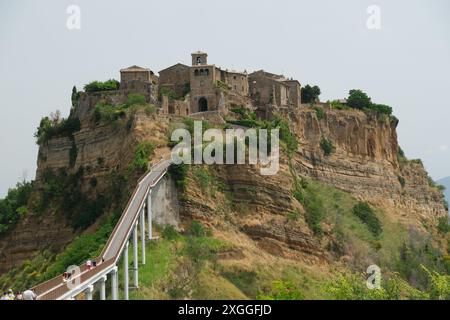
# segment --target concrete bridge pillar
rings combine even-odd
[[[118,300],[118,270],[117,266],[112,270],[111,274],[111,278],[112,300]]]
[[[145,265],[146,263],[146,257],[145,240],[146,242],[145,235],[145,205],[144,205],[140,213],[140,226],[141,246],[141,254],[142,264]]]
[[[134,226],[133,235],[133,268],[134,274],[133,278],[134,282],[134,287],[137,288],[138,288],[138,223],[136,222]]]
[[[106,300],[106,285],[107,277],[106,275],[99,279],[100,291],[100,300]]]
[[[129,278],[128,259],[128,252],[129,242],[127,238],[123,253],[124,273],[124,300],[128,300],[129,298]]]
[[[88,300],[92,300],[93,296],[93,292],[94,290],[93,285],[89,285],[85,290],[84,292],[85,294],[85,299]]]
[[[147,203],[148,227],[148,239],[151,240],[152,240],[152,212],[151,199],[151,195],[152,189],[150,189],[148,193],[147,199]]]

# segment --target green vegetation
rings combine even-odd
[[[75,132],[79,131],[81,126],[80,122],[78,118],[74,116],[70,116],[66,119],[60,117],[59,111],[55,112],[57,113],[51,115],[51,117],[45,117],[41,119],[39,127],[34,135],[36,139],[36,143],[39,145],[46,143],[50,139],[56,137],[68,137],[72,139]]]
[[[72,91],[71,97],[72,107],[75,107],[77,104],[78,100],[80,96],[80,92],[78,92],[76,86],[73,86]]]
[[[361,90],[358,90],[354,89],[349,91],[349,95],[347,99],[347,105],[352,108],[359,109],[368,109],[372,104],[371,99],[366,93]]]
[[[133,160],[129,167],[129,171],[135,172],[142,173],[146,171],[148,166],[149,158],[153,154],[156,147],[156,146],[153,142],[149,141],[143,141],[136,146]]]
[[[372,103],[371,99],[366,93],[361,90],[354,89],[349,91],[349,95],[347,99],[347,105],[352,108],[363,110],[368,109],[366,110],[371,110],[375,111],[378,115],[386,115],[390,117],[394,120],[398,120],[391,115],[393,111],[391,107],[383,104],[376,104]]]
[[[294,180],[293,190],[292,191],[293,197],[303,205],[305,209],[305,220],[309,227],[316,235],[320,235],[322,231],[321,223],[326,213],[324,208],[323,201],[320,197],[317,196],[317,190],[308,182],[303,178],[299,179],[291,167],[291,173]],[[291,217],[295,217],[295,215],[291,215]]]
[[[332,109],[343,110],[348,109],[348,107],[344,104],[337,100],[334,100],[330,102],[330,106]]]
[[[125,110],[129,107],[124,105],[119,106],[115,106],[100,102],[97,103],[92,112],[92,120],[97,124],[113,124],[118,120],[124,118],[126,114]]]
[[[164,86],[159,89],[161,97],[162,96],[166,96],[171,100],[177,100],[179,98],[175,92],[171,88],[165,87]]]
[[[42,179],[43,187],[39,201],[35,210],[39,213],[43,212],[46,208],[51,207],[61,212],[71,223],[73,229],[85,229],[95,221],[98,217],[102,215],[105,210],[110,199],[103,195],[98,195],[93,199],[88,198],[87,195],[81,192],[81,183],[84,175],[84,171],[81,167],[75,174],[69,174],[65,169],[61,168],[58,172],[54,172],[50,169],[45,170]]]
[[[315,109],[317,117],[319,121],[323,119],[324,119],[325,115],[325,112],[323,108],[321,107],[317,107],[313,108]]]
[[[450,232],[450,229],[449,220],[447,216],[443,216],[445,217],[440,217],[438,220],[438,224],[437,228],[440,233],[445,234],[449,232]]]
[[[371,233],[375,236],[379,236],[381,234],[382,230],[381,224],[373,209],[370,207],[368,203],[364,202],[360,202],[354,206],[353,210],[353,214],[359,218],[362,222],[366,224]]]
[[[314,86],[309,85],[305,85],[307,86],[301,88],[301,99],[302,103],[306,104],[307,103],[313,103],[319,100],[319,95],[320,97],[321,92],[320,88],[316,85]]]
[[[133,93],[129,93],[126,100],[126,103],[125,103],[127,106],[140,105],[146,104],[146,100],[144,95],[140,94]]]
[[[324,137],[322,137],[320,142],[320,146],[323,151],[325,156],[327,156],[331,155],[334,150],[334,148],[332,144],[329,140]]]
[[[187,180],[187,174],[189,169],[189,165],[185,164],[178,164],[180,165],[175,164],[171,164],[168,169],[168,172],[173,180],[174,180],[177,187],[183,190],[186,186]]]
[[[303,294],[299,290],[292,282],[288,282],[281,280],[277,280],[273,282],[270,294],[266,295],[259,295],[256,299],[263,300],[303,300],[304,298]]]
[[[137,94],[132,93],[128,95],[125,103],[116,105],[111,105],[102,101],[96,104],[94,108],[91,112],[91,120],[97,124],[111,124],[115,125],[120,120],[125,118],[128,113],[135,111],[140,108],[143,108],[144,112],[148,115],[153,114],[156,110],[156,106],[146,103],[145,95]]]
[[[84,88],[85,92],[91,93],[94,92],[103,91],[118,90],[120,85],[119,81],[118,81],[114,79],[111,79],[104,82],[97,81],[89,82],[91,83],[85,85]]]
[[[256,114],[247,110],[247,109],[238,106],[232,109],[233,112],[240,115],[242,119],[236,120],[227,120],[227,123],[233,124],[241,126],[259,129],[265,129],[269,131],[273,129],[279,129],[279,137],[282,143],[283,142],[286,149],[289,155],[291,155],[298,150],[298,143],[295,135],[290,128],[288,122],[280,117],[275,117],[272,121],[266,120],[260,120],[256,118]]]
[[[16,224],[28,211],[28,202],[32,193],[33,183],[24,181],[20,183],[17,183],[15,188],[9,189],[7,194],[5,198],[0,199],[0,235],[4,233],[13,228]]]
[[[398,175],[398,180],[400,184],[402,187],[403,189],[405,186],[406,182],[405,180],[402,176]]]
[[[120,215],[120,211],[117,211],[109,218],[105,220],[100,228],[95,233],[79,235],[71,244],[66,247],[64,251],[57,255],[48,250],[44,251],[35,258],[31,260],[26,260],[20,268],[15,268],[0,277],[0,288],[6,289],[11,287],[22,291],[32,286],[50,279],[64,272],[68,266],[83,264],[87,259],[91,259],[98,256],[103,248],[117,221]]]
[[[217,80],[216,84],[217,88],[221,89],[225,91],[227,91],[231,90],[231,87],[229,85],[222,81],[218,80]]]

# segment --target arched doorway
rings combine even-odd
[[[203,112],[208,111],[208,104],[207,100],[203,97],[201,97],[198,102],[199,112]]]

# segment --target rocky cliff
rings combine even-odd
[[[307,207],[293,196],[293,189],[297,179],[307,178],[346,192],[354,199],[367,201],[384,212],[386,221],[401,221],[405,227],[411,226],[434,234],[437,218],[445,215],[442,194],[437,188],[430,186],[427,174],[420,162],[407,160],[399,156],[395,120],[356,110],[336,110],[320,105],[324,112],[319,114],[314,108],[303,106],[300,110],[283,113],[299,143],[299,149],[290,157],[283,151],[280,161],[280,171],[274,176],[261,176],[256,166],[244,165],[222,165],[209,168],[195,167],[189,173],[187,187],[180,199],[180,215],[182,220],[199,219],[221,230],[229,224],[267,253],[289,259],[298,259],[311,263],[328,264],[336,258],[331,247],[335,247],[339,237],[331,231],[335,227],[334,216],[323,220],[324,237],[317,236],[307,223]],[[110,125],[95,125],[87,117],[81,120],[81,129],[71,137],[53,138],[40,147],[38,160],[36,198],[42,190],[41,178],[48,168],[55,170],[62,168],[69,172],[76,172],[82,167],[84,172],[81,184],[82,192],[92,197],[107,192],[112,172],[124,172],[132,160],[135,146],[143,140],[151,141],[158,147],[152,159],[159,159],[160,155],[169,151],[167,147],[167,135],[172,122],[178,122],[180,118],[156,114],[149,115],[142,111],[131,113],[122,123]],[[69,243],[80,232],[72,229],[69,222],[51,208],[47,208],[42,215],[32,214],[21,220],[15,230],[0,238],[0,273],[31,258],[43,249],[50,248],[56,252]],[[369,254],[356,253],[347,247],[338,254],[353,263],[363,255],[365,260]],[[320,145],[324,138],[333,146],[333,152],[326,155]],[[336,191],[325,188],[332,198],[348,197]],[[337,199],[333,204],[335,212],[341,210]],[[95,177],[95,188],[92,182]]]

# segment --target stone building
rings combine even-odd
[[[152,83],[152,76],[153,72],[147,68],[143,68],[135,65],[130,67],[120,70],[120,88],[125,89],[132,88],[134,84],[138,82],[143,83],[147,82],[148,83]]]
[[[199,51],[191,54],[192,66],[189,67],[183,64],[179,63],[160,71],[159,84],[160,89],[167,88],[175,95],[176,99],[184,100],[189,92],[188,101],[189,99],[189,112],[193,113],[218,110],[221,99],[223,99],[223,90],[235,95],[248,96],[249,91],[248,86],[248,77],[246,72],[231,71],[223,70],[212,64],[208,64],[207,53]],[[174,110],[180,110],[185,108],[174,105]],[[171,108],[167,111],[171,113]]]
[[[163,70],[159,71],[159,88],[166,88],[174,93],[176,97],[181,99],[183,97],[190,91],[190,67],[180,63],[174,65]]]
[[[267,72],[263,70],[259,70],[248,75],[249,87],[249,93],[252,99],[259,105],[274,105],[278,107],[299,107],[301,103],[301,84],[296,80],[283,78],[284,76]]]

